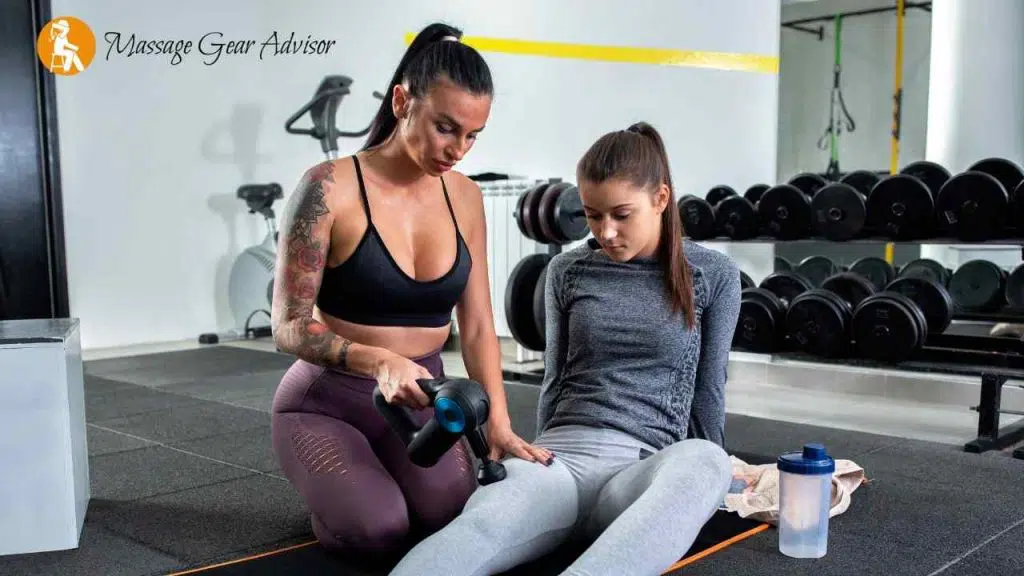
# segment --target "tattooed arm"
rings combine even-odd
[[[312,316],[328,254],[334,217],[329,208],[334,187],[333,162],[324,162],[310,169],[304,174],[283,213],[276,263],[272,312],[273,337],[278,349],[314,364],[342,369],[372,376],[383,350],[353,342],[336,335],[324,324]]]

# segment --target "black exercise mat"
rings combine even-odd
[[[225,376],[232,376],[277,370],[286,370],[295,360],[294,356],[274,352],[255,350],[226,345],[218,345],[201,348],[88,361],[84,363],[84,372],[107,379],[131,383],[143,386],[156,387],[172,384]]]
[[[258,554],[249,558],[199,569],[199,573],[208,576],[276,576],[280,574],[344,574],[374,576],[387,574],[399,560],[376,566],[357,565],[325,550],[318,543],[287,547],[283,551]],[[691,549],[684,555],[683,559],[694,556],[731,538],[738,537],[759,527],[762,523],[740,518],[737,514],[717,512],[703,528]],[[549,555],[501,574],[501,576],[554,576],[563,572],[584,549],[568,546]]]

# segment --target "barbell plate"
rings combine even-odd
[[[809,280],[813,287],[820,287],[823,281],[827,278],[838,272],[838,268],[834,262],[827,257],[819,255],[814,255],[805,258],[800,262],[795,271]]]
[[[684,195],[677,203],[684,235],[698,241],[715,238],[715,216],[711,205],[705,200],[692,195]]]
[[[753,204],[744,197],[736,195],[725,198],[714,207],[716,230],[733,240],[746,240],[756,237],[759,231],[759,220]]]
[[[782,271],[772,273],[763,279],[759,285],[759,287],[766,289],[773,293],[787,305],[800,294],[814,288],[814,287],[808,279],[795,271]]]
[[[849,271],[858,275],[866,279],[873,284],[876,290],[881,289],[890,283],[894,278],[896,274],[892,265],[882,258],[869,256],[861,258],[851,264]]]
[[[757,353],[771,353],[780,349],[783,335],[781,329],[784,318],[785,310],[778,298],[768,290],[755,287],[744,289],[741,294],[741,305],[733,340],[733,345],[744,350]]]
[[[540,199],[542,198],[543,194],[551,184],[546,183],[533,188],[527,194],[522,205],[521,216],[526,233],[527,238],[541,242],[539,221],[537,213]]]
[[[589,229],[578,187],[573,184],[562,190],[554,204],[554,213],[555,231],[568,242],[580,240],[587,236]]]
[[[793,270],[793,266],[791,262],[786,258],[781,256],[774,257],[773,270],[775,272],[785,271],[789,271]]]
[[[811,201],[813,214],[812,223],[814,231],[819,235],[829,240],[836,241],[846,241],[860,236],[864,230],[866,219],[866,200],[864,195],[850,184],[842,183],[831,183],[818,190]]]
[[[782,184],[773,187],[764,192],[757,205],[757,212],[767,234],[781,240],[793,240],[807,238],[810,232],[812,213],[810,198],[798,188],[790,184]]]
[[[554,206],[562,190],[572,185],[565,182],[558,182],[550,185],[543,191],[537,204],[537,219],[536,219],[539,236],[538,241],[545,244],[560,244],[565,242],[558,232],[555,228]]]
[[[533,189],[532,187],[519,195],[513,215],[515,221],[521,233],[525,236],[529,237],[526,230],[523,212],[524,208],[525,200]]]
[[[1011,200],[1013,207],[1012,225],[1015,229],[1016,236],[1019,238],[1024,232],[1024,180],[1011,192]]]
[[[922,276],[909,276],[896,279],[887,285],[884,290],[902,294],[915,303],[924,315],[926,322],[928,335],[941,334],[948,328],[952,321],[954,312],[954,305],[952,297],[946,288],[933,280]]]
[[[1011,160],[1003,158],[986,158],[972,164],[966,171],[975,171],[985,173],[991,175],[1000,182],[1007,193],[1014,191],[1024,180],[1024,170]]]
[[[1010,307],[1019,311],[1024,310],[1024,264],[1019,264],[1009,274],[1006,281],[1005,298]]]
[[[939,164],[931,161],[922,160],[913,162],[905,166],[900,172],[900,174],[912,176],[922,181],[931,192],[933,197],[937,196],[942,186],[951,178],[951,174],[946,168]]]
[[[911,261],[904,265],[900,270],[897,277],[901,277],[921,275],[938,282],[942,285],[948,287],[951,275],[948,269],[938,262],[928,258],[920,258]]]
[[[916,177],[904,174],[897,174],[886,177],[875,186],[867,199],[867,214],[866,225],[874,233],[896,240],[912,240],[928,238],[931,234],[935,223],[935,211],[933,195],[923,181]]]
[[[547,268],[546,264],[541,271],[534,288],[532,304],[533,319],[542,347],[546,346],[546,316],[545,287]]]
[[[862,301],[873,294],[877,291],[874,285],[867,279],[853,272],[840,272],[825,279],[821,284],[821,288],[836,294],[844,301],[848,303],[851,311]]]
[[[764,192],[768,190],[771,186],[761,183],[763,184],[755,184],[751,186],[745,191],[744,196],[745,198],[755,205],[760,199]]]
[[[949,290],[956,308],[960,310],[972,312],[989,312],[997,310],[1003,306],[1004,301],[1006,276],[1003,270],[996,264],[987,260],[975,259],[966,262],[956,269],[949,281]]]
[[[711,188],[706,195],[705,200],[713,207],[726,198],[738,195],[732,187],[724,185],[719,185]]]
[[[790,303],[785,322],[786,333],[794,347],[816,356],[831,358],[841,357],[846,354],[850,344],[848,317],[843,310],[825,290],[813,289],[799,295]]]
[[[787,183],[801,190],[808,198],[812,197],[822,188],[828,184],[828,180],[818,174],[810,173],[800,173],[791,178]]]
[[[855,170],[843,176],[838,182],[849,185],[864,195],[865,199],[869,195],[874,186],[881,180],[881,176],[877,173],[866,170]]]
[[[889,292],[878,292],[865,299],[855,308],[851,324],[855,351],[859,357],[887,362],[899,362],[910,358],[919,347],[921,342],[921,336],[918,324],[911,309],[900,299],[901,295]]]
[[[947,181],[940,191],[936,200],[937,223],[940,234],[951,236],[967,242],[988,240],[1002,235],[1011,215],[1009,194],[997,178],[987,173],[975,171],[968,171],[958,174]]]
[[[538,330],[534,315],[534,295],[540,275],[552,257],[545,253],[534,253],[526,256],[515,265],[509,277],[505,294],[505,308],[506,320],[514,339],[525,348],[535,351],[544,351],[544,338]]]

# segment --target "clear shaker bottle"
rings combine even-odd
[[[821,558],[827,553],[829,515],[832,487],[832,476],[835,470],[835,460],[827,454],[823,445],[811,443],[805,445],[802,452],[787,453],[779,457],[777,464],[779,471],[780,507],[778,520],[779,550],[784,555],[795,558]]]

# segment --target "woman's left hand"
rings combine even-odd
[[[550,451],[530,444],[515,434],[510,424],[498,421],[489,421],[487,425],[487,435],[490,448],[489,457],[493,460],[498,460],[508,453],[526,461],[537,462],[547,465],[552,463],[554,456]]]

